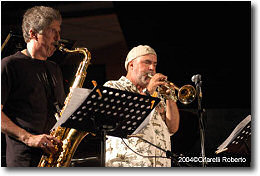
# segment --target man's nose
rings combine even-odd
[[[60,39],[60,35],[59,32],[56,32],[55,37],[54,35],[54,40],[57,41],[61,40]]]
[[[149,70],[151,70],[155,71],[156,67],[154,64],[150,64],[149,66]]]

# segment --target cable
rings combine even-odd
[[[123,138],[121,138],[123,142],[130,150],[136,154],[145,158],[157,158],[155,157],[159,158],[157,157],[162,158],[167,158],[169,157],[159,156],[146,156],[139,153],[135,151],[127,144],[126,143]],[[142,139],[141,137],[140,139]]]
[[[126,143],[123,138],[121,138],[123,142],[126,146],[127,147],[133,152],[136,154],[145,158],[167,158],[169,159],[168,155],[169,157],[170,155],[170,159],[172,159],[177,165],[177,166],[181,167],[181,166],[177,159],[175,158],[178,158],[178,155],[174,154],[169,151],[167,151],[155,145],[144,139],[139,136],[131,136],[133,137],[137,137],[147,143],[157,148],[158,148],[166,153],[166,157],[160,156],[146,156],[139,153],[135,151],[127,144]],[[190,167],[194,167],[190,164],[186,163],[183,163],[187,165],[186,166]]]

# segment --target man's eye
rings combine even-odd
[[[59,34],[60,36],[60,31],[58,31],[55,29],[50,30],[53,32],[51,33]]]

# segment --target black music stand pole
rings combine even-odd
[[[192,77],[192,81],[195,82],[196,87],[196,91],[198,103],[198,109],[199,125],[200,134],[201,146],[201,155],[203,159],[202,162],[202,167],[206,167],[206,162],[204,161],[205,155],[205,128],[203,119],[203,115],[202,100],[202,96],[201,85],[202,87],[201,75],[197,74]]]
[[[100,132],[101,141],[100,145],[101,143],[101,152],[100,156],[101,162],[101,167],[105,167],[106,155],[106,130],[104,129],[103,128]]]
[[[249,155],[251,152],[251,115],[248,115],[247,117],[240,122],[232,132],[228,138],[217,148],[218,150],[214,153],[218,154],[224,152],[230,153],[237,154]]]

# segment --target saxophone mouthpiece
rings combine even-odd
[[[56,48],[58,48],[60,44],[60,42],[58,41],[56,41],[52,43]]]
[[[64,52],[64,47],[65,45],[60,41],[55,41],[53,44],[56,48],[57,49],[61,51],[62,52]]]

